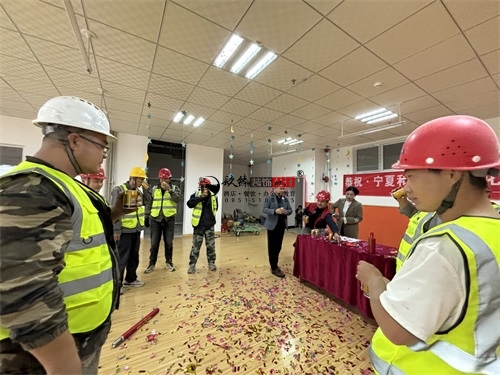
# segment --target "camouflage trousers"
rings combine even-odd
[[[196,227],[195,229],[194,227],[192,248],[190,254],[189,265],[195,265],[199,257],[200,251],[204,238],[205,238],[207,253],[207,258],[208,264],[215,264],[216,257],[215,248],[215,240],[214,227],[207,229],[200,229]]]

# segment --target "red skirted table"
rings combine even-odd
[[[294,276],[311,283],[357,309],[365,316],[374,318],[370,307],[369,299],[364,296],[360,287],[360,283],[355,277],[358,263],[362,260],[369,262],[379,269],[386,278],[391,279],[395,275],[397,249],[382,245],[376,245],[376,251],[373,255],[368,253],[368,246],[366,242],[360,241],[354,246],[340,245],[329,242],[327,237],[314,237],[310,235],[298,235],[295,243],[294,266],[293,272]]]

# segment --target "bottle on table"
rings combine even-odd
[[[370,232],[370,235],[368,239],[368,253],[373,254],[376,252],[376,240],[373,232]]]

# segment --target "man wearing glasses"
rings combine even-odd
[[[41,128],[44,136],[41,147],[38,151],[7,174],[0,177],[0,231],[0,322],[0,373],[97,374],[100,352],[110,329],[110,318],[119,297],[119,274],[113,235],[113,222],[132,209],[125,210],[120,203],[110,209],[102,197],[86,186],[74,180],[78,174],[96,174],[108,151],[108,140],[115,138],[110,132],[110,126],[105,114],[93,104],[80,98],[63,96],[51,99],[42,106],[34,123]]]

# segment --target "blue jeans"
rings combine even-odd
[[[170,216],[172,217],[164,218],[160,223],[151,217],[150,233],[151,241],[150,256],[149,261],[149,265],[156,265],[159,249],[160,241],[163,236],[164,245],[165,251],[164,249],[166,263],[172,264],[173,250],[173,242],[175,226],[175,216]]]

